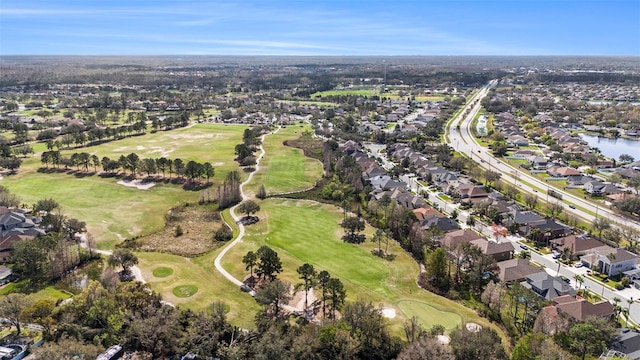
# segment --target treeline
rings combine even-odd
[[[162,174],[163,179],[169,172],[169,179],[174,174],[181,178],[185,177],[193,181],[199,180],[206,177],[207,183],[215,174],[215,170],[210,162],[201,163],[193,161],[184,162],[181,158],[171,159],[163,157],[155,159],[153,158],[141,158],[135,153],[130,153],[128,156],[122,155],[116,160],[112,159],[106,156],[101,159],[97,156],[85,152],[79,153],[74,153],[69,157],[61,155],[60,151],[56,150],[42,152],[41,161],[48,170],[50,164],[57,168],[63,165],[65,169],[75,166],[77,170],[89,171],[89,167],[93,167],[95,172],[100,165],[104,172],[112,174],[121,170],[124,172],[129,171],[132,176],[145,172],[148,177]]]
[[[257,126],[249,129],[245,129],[243,136],[243,142],[235,146],[235,154],[237,155],[236,159],[241,166],[248,166],[256,164],[256,158],[254,155],[258,148],[261,143],[260,136],[263,132],[269,130],[269,126]]]
[[[220,210],[228,208],[238,203],[242,200],[240,185],[240,180],[239,175],[237,171],[230,171],[222,185],[217,187],[216,192],[216,202]]]
[[[345,303],[339,319],[326,319],[320,323],[310,322],[301,317],[281,312],[276,315],[272,310],[272,303],[265,303],[262,299],[273,298],[284,289],[277,280],[264,287],[264,292],[255,295],[264,307],[256,317],[254,330],[244,330],[230,324],[227,319],[227,306],[218,300],[199,312],[162,304],[161,297],[146,285],[138,282],[120,282],[114,273],[90,280],[88,286],[70,301],[57,306],[53,300],[30,301],[24,294],[11,294],[0,301],[0,314],[17,326],[24,322],[42,324],[45,344],[33,350],[37,357],[47,359],[70,358],[79,353],[93,357],[109,346],[119,344],[128,352],[135,352],[139,356],[156,359],[179,358],[188,353],[203,359],[310,359],[314,360],[335,359],[442,359],[447,360],[486,359],[506,359],[499,337],[492,329],[484,328],[477,332],[468,331],[464,326],[451,332],[450,345],[443,345],[434,338],[444,332],[444,327],[436,325],[429,329],[423,329],[414,317],[403,325],[407,342],[391,334],[388,322],[373,303],[362,300]],[[268,294],[275,286],[279,287],[274,293]],[[1,306],[6,302],[15,306]]]
[[[148,120],[144,112],[139,112],[138,121],[131,124],[119,126],[103,127],[97,126],[95,122],[89,122],[89,125],[72,124],[64,127],[59,131],[52,129],[47,129],[38,133],[36,140],[46,142],[48,150],[52,150],[54,147],[59,150],[63,147],[70,148],[73,143],[77,147],[96,145],[109,141],[119,140],[131,136],[137,136],[146,134],[148,127]],[[184,127],[188,125],[189,118],[187,113],[183,113],[178,116],[168,116],[161,120],[154,116],[150,119],[152,132],[160,130],[169,130],[179,127]]]

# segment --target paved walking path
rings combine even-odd
[[[245,234],[245,227],[240,221],[239,223],[240,218],[236,213],[236,209],[239,204],[237,204],[230,209],[230,213],[233,219],[239,227],[239,234],[233,241],[226,245],[216,258],[214,262],[215,267],[223,276],[233,283],[239,286],[243,286],[243,282],[232,275],[221,266],[221,261],[225,254],[238,243],[242,240]],[[253,176],[260,169],[259,164],[266,153],[262,144],[264,141],[267,134],[265,134],[261,137],[260,154],[257,159],[254,171],[250,173],[248,178],[240,185],[240,190],[242,198],[242,201],[249,200],[248,196],[244,192],[243,187],[251,181]],[[253,290],[249,292],[253,296],[255,296],[255,292]],[[275,133],[280,129],[279,128],[273,132]]]

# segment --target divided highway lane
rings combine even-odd
[[[460,115],[450,123],[446,140],[456,151],[466,154],[473,160],[477,161],[481,167],[501,173],[501,177],[505,182],[516,184],[521,191],[536,194],[543,200],[546,195],[537,190],[545,191],[550,185],[532,176],[528,172],[511,166],[492,156],[487,149],[479,145],[471,133],[471,124],[481,107],[480,100],[487,95],[491,87],[495,86],[498,81],[492,80],[489,84],[476,93],[463,112],[469,110],[467,117]],[[571,193],[554,188],[554,190],[562,194],[565,202],[557,201],[563,204],[565,210],[591,223],[597,217],[591,214],[596,214],[600,217],[607,217],[611,222],[620,225],[631,226],[640,231],[640,224],[623,217],[605,207],[601,207]],[[567,201],[571,203],[573,207],[569,207]]]

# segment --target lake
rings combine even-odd
[[[590,147],[597,147],[604,156],[618,160],[621,154],[627,154],[632,156],[636,160],[640,160],[640,141],[632,140],[621,138],[615,139],[599,137],[592,135],[582,134],[578,134],[583,140],[587,142]]]

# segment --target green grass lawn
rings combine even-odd
[[[351,89],[341,89],[329,90],[315,93],[310,95],[311,99],[316,99],[329,96],[343,96],[347,95],[364,96],[372,96],[376,95],[385,96],[391,95],[385,93],[381,94],[379,88],[355,88]]]
[[[40,199],[52,198],[61,204],[65,215],[86,221],[88,230],[98,242],[99,248],[111,248],[116,242],[131,236],[150,233],[159,229],[164,225],[164,215],[168,209],[180,203],[198,201],[199,191],[185,191],[178,185],[159,183],[148,190],[140,190],[116,184],[119,179],[111,178],[102,178],[96,175],[78,178],[73,175],[61,173],[41,173],[36,171],[41,165],[39,155],[26,158],[17,175],[4,177],[0,183],[19,197],[23,203],[31,204]],[[233,147],[242,140],[243,126],[228,126],[216,124],[199,124],[189,128],[157,133],[111,142],[96,146],[62,152],[67,155],[73,152],[88,152],[113,158],[135,152],[142,158],[166,156],[170,158],[180,158],[184,160],[211,161],[215,169],[214,187],[225,177],[228,172],[238,168],[234,160]]]
[[[266,136],[263,146],[266,152],[265,156],[260,163],[260,171],[254,174],[253,181],[244,188],[250,194],[255,194],[261,184],[264,186],[268,194],[275,194],[283,192],[301,190],[308,188],[314,185],[315,181],[322,176],[322,165],[319,161],[304,156],[302,150],[295,148],[286,146],[282,143],[288,139],[295,139],[299,138],[302,132],[311,128],[307,126],[301,127],[297,125],[282,128],[277,133]]]
[[[194,310],[203,310],[216,300],[222,301],[229,306],[230,312],[226,315],[233,324],[242,328],[254,328],[254,317],[260,307],[250,295],[242,291],[235,285],[230,282],[215,270],[214,260],[221,248],[219,248],[209,254],[195,258],[186,258],[174,255],[161,253],[150,253],[142,252],[136,253],[139,259],[139,265],[145,279],[152,289],[161,294],[163,299],[183,308],[188,308]],[[181,293],[175,294],[173,290],[185,286],[199,289],[189,297],[180,297]],[[155,277],[153,271],[158,268],[169,268],[173,270],[172,275]]]
[[[368,241],[359,245],[343,243],[340,237],[343,231],[338,224],[342,218],[342,210],[329,205],[312,202],[280,199],[269,199],[261,202],[260,222],[249,227],[245,239],[230,251],[223,260],[223,266],[236,277],[242,279],[248,274],[240,260],[250,250],[254,251],[260,246],[266,244],[278,252],[283,264],[284,271],[279,277],[294,284],[298,282],[296,268],[305,263],[311,263],[318,271],[327,270],[334,277],[341,278],[347,290],[348,300],[364,299],[372,302],[376,305],[395,308],[398,316],[390,322],[393,329],[396,334],[402,334],[402,322],[416,315],[426,327],[438,322],[448,328],[453,328],[461,321],[474,321],[487,326],[488,322],[477,316],[474,312],[455,302],[420,289],[415,282],[418,272],[418,264],[396,243],[390,240],[389,251],[397,256],[394,261],[384,260],[370,253],[377,245]],[[365,232],[371,237],[373,229],[367,228]]]

